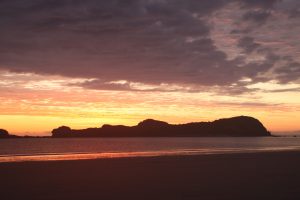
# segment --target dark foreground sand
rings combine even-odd
[[[7,200],[12,199],[25,200],[37,199],[41,200],[54,199],[64,200],[91,199],[154,199],[172,200],[181,199],[187,200],[192,199],[202,200],[217,199],[230,199],[253,200],[262,199],[271,200],[280,199],[284,200],[293,199],[300,200],[300,152],[280,152],[275,153],[266,153],[190,156],[172,157],[107,159],[72,161],[35,162],[13,163],[0,163],[0,200]]]

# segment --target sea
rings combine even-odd
[[[140,157],[170,156],[191,155],[223,154],[242,153],[268,152],[273,151],[300,151],[300,137],[218,137],[210,138],[202,137],[172,138],[160,137],[158,138],[35,138],[13,139],[4,139],[0,140],[0,162],[14,162],[37,161],[66,160],[97,159],[109,158]]]

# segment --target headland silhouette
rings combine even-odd
[[[150,119],[145,120],[139,123],[135,126],[113,125],[104,125],[99,128],[90,128],[78,130],[71,129],[70,127],[64,126],[52,130],[52,137],[58,138],[71,137],[248,137],[267,136],[271,136],[271,134],[260,121],[252,117],[244,116],[238,116],[240,117],[235,117],[216,120],[212,122],[197,122],[173,125],[166,122]]]

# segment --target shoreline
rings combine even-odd
[[[176,156],[125,158],[62,161],[0,163],[0,173],[1,179],[0,188],[1,196],[5,199],[72,199],[76,200],[83,199],[187,199],[273,199],[300,199],[300,151],[286,151],[280,152],[240,153],[232,154]]]
[[[99,138],[100,139],[104,139],[108,138],[110,139],[115,138],[119,139],[124,138],[255,138],[274,137],[289,137],[293,138],[296,137],[300,137],[300,136],[294,135],[279,135],[259,136],[92,136],[72,137],[63,137],[43,136],[36,136],[28,135],[24,136],[18,135],[13,135],[13,137],[1,138],[0,137],[0,141],[3,140],[22,139],[95,139]]]
[[[47,153],[25,154],[0,155],[0,163],[7,163],[30,162],[37,162],[60,161],[65,161],[88,160],[109,159],[132,158],[145,158],[166,157],[195,156],[210,155],[243,154],[269,153],[292,152],[300,152],[300,146],[291,146],[289,147],[282,147],[248,148],[227,148],[205,149],[189,149],[167,150],[154,151],[130,152],[79,152],[57,153]]]

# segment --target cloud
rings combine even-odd
[[[282,83],[287,83],[293,81],[298,80],[300,76],[300,63],[294,62],[290,62],[292,63],[288,63],[287,65],[280,68],[276,69],[276,74],[278,74],[277,79]]]
[[[264,23],[271,14],[271,12],[270,11],[260,10],[253,10],[255,11],[250,11],[244,14],[243,19],[246,20],[251,20],[257,23]]]
[[[250,37],[242,37],[239,41],[238,46],[244,49],[246,53],[250,53],[257,49],[257,48],[261,46],[258,43],[254,42],[254,38]]]
[[[241,2],[243,7],[260,8],[267,9],[272,8],[275,4],[276,3],[281,1],[279,0],[262,0],[264,1],[260,0],[242,0]]]
[[[249,108],[254,107],[254,108],[261,107],[279,107],[283,105],[281,104],[272,104],[268,103],[254,102],[218,102],[219,105],[230,106],[247,107],[251,107]]]
[[[264,91],[266,92],[270,92],[274,93],[275,91],[275,93],[279,92],[277,93],[286,92],[300,92],[300,87],[296,87],[298,88],[294,88],[282,89],[270,90]]]
[[[175,84],[180,85],[194,85],[196,89],[201,86],[223,86],[227,88],[237,83],[244,77],[250,78],[254,81],[262,81],[260,75],[267,72],[274,67],[278,60],[271,59],[272,52],[264,53],[266,60],[262,62],[249,62],[245,56],[238,56],[234,58],[229,58],[226,51],[218,48],[211,34],[214,25],[208,21],[215,13],[231,3],[239,5],[235,8],[245,11],[240,20],[246,21],[265,22],[270,16],[271,11],[275,12],[277,1],[273,0],[260,1],[256,0],[234,0],[230,1],[218,0],[205,0],[201,1],[187,0],[121,0],[99,1],[94,0],[84,1],[53,0],[37,1],[30,0],[25,2],[5,0],[0,2],[0,23],[2,27],[0,35],[0,68],[14,72],[26,72],[47,75],[59,75],[67,77],[94,79],[81,84],[82,87],[115,90],[132,90],[130,83],[139,83],[147,85]],[[264,48],[262,43],[257,40],[252,26],[244,33],[242,28],[236,29],[240,38],[237,47],[242,49],[247,53],[254,53],[260,48]],[[279,70],[273,70],[279,80],[297,80],[293,75],[289,78],[291,71],[288,65],[284,72]],[[119,80],[126,80],[128,84],[120,84],[110,83]]]

